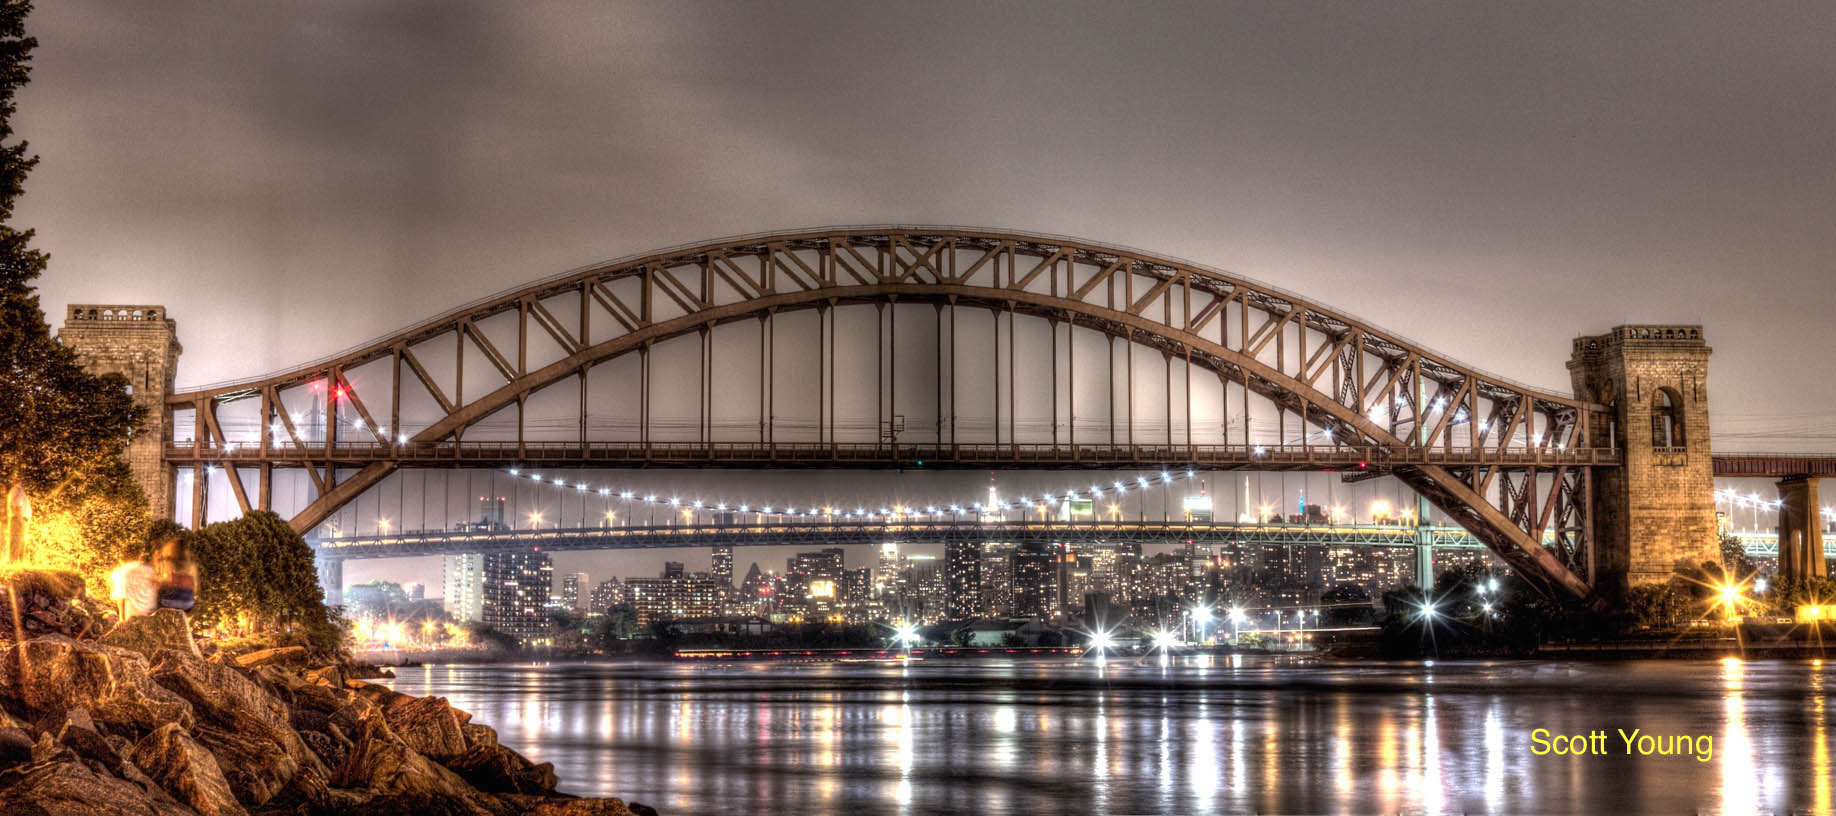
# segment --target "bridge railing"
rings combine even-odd
[[[294,444],[290,441],[262,446],[257,442],[199,445],[176,443],[166,448],[165,458],[174,463],[292,461],[472,463],[483,464],[598,464],[680,462],[799,464],[908,464],[924,461],[942,464],[1012,462],[1051,467],[1134,467],[1149,463],[1207,466],[1284,468],[1326,466],[1380,470],[1400,465],[1445,465],[1488,464],[1538,466],[1608,466],[1621,464],[1621,452],[1608,448],[1547,448],[1500,451],[1494,448],[1385,446],[1195,444],[1191,445],[1136,445],[1021,443],[1008,444],[864,443],[650,442],[473,441],[426,444],[388,444],[362,441]]]

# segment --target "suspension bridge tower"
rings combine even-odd
[[[1593,551],[1589,580],[1604,597],[1618,599],[1628,587],[1667,581],[1677,570],[1720,559],[1715,510],[1706,382],[1710,349],[1704,342],[1700,326],[1618,326],[1605,335],[1576,338],[1569,366],[1576,396],[1609,406],[1612,415],[1599,418],[1589,431],[1593,440],[1609,440],[1624,452],[1624,467],[1597,470],[1592,490]]]

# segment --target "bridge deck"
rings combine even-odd
[[[1357,546],[1413,546],[1416,542],[1417,527],[1354,525],[1335,526],[1127,522],[1076,524],[1061,522],[1021,522],[930,521],[905,523],[775,523],[744,525],[694,525],[459,532],[434,531],[320,539],[313,542],[321,557],[364,558],[535,548],[554,550],[586,550],[738,546],[807,546],[877,545],[891,541],[903,543],[996,542],[1016,543],[1077,541],[1154,543],[1189,539],[1205,545],[1231,542]],[[1437,547],[1476,549],[1483,545],[1459,527],[1425,527]]]
[[[1836,455],[1745,453],[1714,454],[1713,461],[1713,475],[1720,477],[1772,477],[1783,478],[1797,476],[1827,477],[1836,476]]]
[[[759,443],[503,442],[470,441],[430,445],[341,442],[333,445],[234,443],[222,445],[169,445],[163,454],[168,463],[331,463],[356,466],[386,460],[411,465],[515,466],[525,464],[623,466],[832,467],[934,466],[947,468],[1020,467],[1126,469],[1164,464],[1219,469],[1297,470],[1301,469],[1378,470],[1407,465],[1614,466],[1623,460],[1618,450],[1599,448],[1508,450],[1456,447],[1299,445],[1068,445],[1038,444],[960,445],[844,443],[839,444]]]
[[[1484,546],[1464,528],[1443,526],[1333,525],[1155,522],[1119,522],[1105,523],[940,521],[903,523],[775,523],[744,525],[695,525],[484,531],[475,532],[421,531],[312,540],[319,557],[339,560],[530,549],[562,551],[740,546],[820,546],[877,545],[890,541],[904,543],[995,542],[1016,543],[1045,542],[1163,543],[1188,539],[1205,546],[1233,542],[1262,545],[1414,547],[1418,530],[1427,533],[1434,548],[1480,549]],[[1777,534],[1738,534],[1749,556],[1776,557]],[[1836,539],[1825,548],[1836,559]]]

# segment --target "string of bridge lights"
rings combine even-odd
[[[571,481],[565,476],[545,476],[542,472],[511,468],[501,471],[510,477],[588,495],[684,511],[703,511],[753,513],[797,518],[808,517],[837,517],[872,520],[886,520],[904,517],[959,515],[965,513],[1001,512],[1033,509],[1040,503],[1048,504],[1085,498],[1120,497],[1132,490],[1141,491],[1197,479],[1196,471],[1189,469],[1181,472],[1163,471],[1156,476],[1139,475],[1132,482],[1117,480],[1106,485],[1092,483],[1088,489],[1068,488],[1062,491],[1041,493],[1036,503],[1031,496],[989,504],[978,501],[926,506],[922,509],[902,506],[872,508],[859,505],[853,509],[814,505],[710,502],[700,499],[685,500],[678,496],[664,497],[654,494],[594,485],[584,481]]]
[[[1732,489],[1716,490],[1716,499],[1730,504],[1737,507],[1742,506],[1762,510],[1778,510],[1782,508],[1783,503],[1782,499],[1764,499],[1757,493],[1749,495],[1743,495]],[[1836,518],[1836,507],[1826,506],[1820,510],[1822,516],[1828,518]]]

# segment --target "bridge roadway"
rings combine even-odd
[[[1836,476],[1836,455],[1776,453],[1750,453],[1730,452],[1713,455],[1713,475],[1717,477],[1772,477],[1779,478],[1802,477],[1827,477]]]
[[[316,539],[311,542],[322,561],[516,550],[535,548],[556,551],[742,546],[877,546],[885,542],[941,544],[960,541],[1020,543],[1065,541],[1157,544],[1190,539],[1202,544],[1243,543],[1269,545],[1416,547],[1418,531],[1427,533],[1433,548],[1482,549],[1480,541],[1462,528],[1445,526],[1329,525],[1128,521],[1088,523],[1042,522],[911,521],[907,522],[770,522],[762,524],[642,526],[461,532],[421,531]],[[1777,535],[1742,536],[1748,554],[1762,557],[1776,556]]]
[[[1402,466],[1594,467],[1623,465],[1623,453],[1609,448],[1559,448],[1553,445],[1522,449],[1452,446],[1301,444],[957,444],[903,443],[583,442],[466,440],[415,444],[340,440],[332,444],[287,441],[207,443],[200,438],[167,445],[163,456],[172,466],[258,464],[357,467],[380,462],[409,466],[525,467],[547,465],[614,467],[663,466],[792,467],[908,467],[920,462],[939,468],[1025,467],[1051,469],[1142,469],[1149,464],[1210,469],[1383,471]]]

